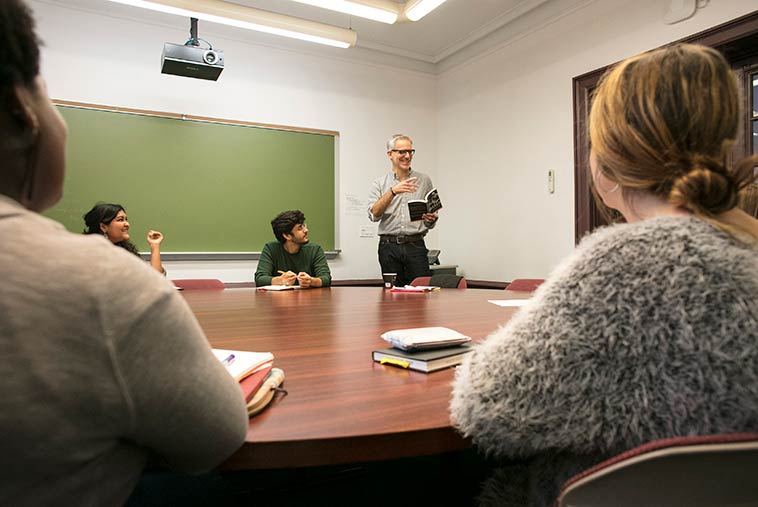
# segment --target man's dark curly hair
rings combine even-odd
[[[282,234],[289,234],[296,225],[305,223],[305,215],[299,210],[292,210],[283,212],[276,216],[271,222],[273,232],[279,242],[283,243],[286,241]]]
[[[7,102],[5,98],[12,87],[19,84],[30,87],[39,73],[39,41],[35,33],[34,21],[30,9],[22,0],[0,0],[0,93],[2,97],[0,108],[7,108]]]

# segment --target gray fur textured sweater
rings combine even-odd
[[[582,241],[576,251],[555,270],[530,301],[507,324],[478,345],[457,370],[450,412],[459,429],[491,456],[531,459],[531,471],[523,478],[501,472],[496,488],[501,495],[517,494],[508,482],[518,482],[529,490],[526,498],[500,498],[497,503],[551,505],[562,481],[597,460],[657,438],[739,431],[758,431],[758,248],[741,244],[705,222],[691,217],[667,217],[603,228]]]

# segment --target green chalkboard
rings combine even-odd
[[[269,223],[275,215],[287,209],[300,209],[305,213],[312,241],[327,250],[335,249],[335,135],[166,117],[57,105],[68,125],[67,170],[63,200],[45,214],[61,223],[70,231],[81,232],[84,227],[82,216],[98,201],[119,203],[126,209],[131,227],[132,240],[142,252],[148,249],[145,235],[150,228],[164,233],[163,252],[260,252],[265,242],[275,240]]]

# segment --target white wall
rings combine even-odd
[[[429,247],[442,249],[441,262],[459,264],[459,272],[472,279],[507,280],[518,277],[542,277],[573,248],[573,113],[572,78],[641,51],[658,46],[754,11],[755,0],[712,0],[691,19],[668,26],[662,20],[666,0],[573,0],[574,11],[527,33],[519,22],[504,28],[515,33],[510,41],[438,76],[349,61],[306,50],[300,52],[251,43],[244,33],[216,32],[201,26],[201,35],[225,51],[227,66],[217,83],[159,74],[159,54],[164,42],[183,42],[187,36],[185,22],[139,22],[119,16],[107,16],[54,0],[32,0],[44,43],[43,72],[53,98],[339,131],[339,244],[343,254],[330,262],[335,279],[379,278],[375,239],[359,238],[359,228],[369,224],[365,214],[345,215],[345,194],[366,198],[370,182],[389,168],[382,144],[391,133],[403,132],[413,136],[418,153],[413,167],[431,174],[445,204],[438,227],[429,236]],[[255,262],[175,263],[166,263],[170,278],[216,277],[226,281],[251,281]],[[556,193],[547,193],[547,169],[556,170]],[[528,16],[544,17],[539,8]],[[135,229],[155,224],[132,224]]]
[[[183,43],[187,38],[186,20],[152,23],[139,22],[57,2],[32,1],[40,35],[44,42],[42,75],[46,78],[50,95],[57,99],[339,131],[339,207],[344,210],[344,195],[349,194],[366,201],[371,181],[390,169],[385,150],[386,139],[394,133],[403,132],[413,136],[418,149],[417,166],[434,177],[436,172],[436,131],[435,78],[427,74],[373,65],[351,63],[341,59],[301,53],[245,42],[248,32],[227,30],[221,35],[201,23],[199,35],[225,51],[226,67],[217,83],[160,74],[160,55],[164,42]],[[376,254],[377,239],[359,237],[360,226],[371,225],[365,212],[358,215],[340,214],[338,243],[343,253],[330,263],[334,279],[381,278]],[[252,281],[256,262],[165,262],[170,278],[215,277],[227,282]],[[132,224],[133,230],[158,228],[160,224]],[[431,247],[436,245],[436,232],[429,235]],[[166,238],[163,250],[170,251],[170,238]],[[249,217],[267,222],[273,217]]]
[[[515,278],[544,278],[559,260],[569,254],[574,245],[573,168],[573,111],[572,78],[635,54],[687,36],[751,12],[757,8],[754,0],[712,0],[692,18],[674,25],[666,25],[662,20],[666,1],[644,0],[603,0],[591,2],[563,18],[498,49],[443,74],[439,82],[437,139],[439,167],[437,182],[446,208],[437,230],[443,261],[459,264],[464,275],[471,279],[508,280]],[[551,196],[547,189],[547,171],[556,170],[556,191]]]

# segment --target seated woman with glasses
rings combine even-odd
[[[129,230],[130,226],[124,209],[120,204],[98,203],[83,216],[86,227],[83,234],[101,234],[115,245],[123,248],[133,254],[139,256],[139,252],[134,244],[130,242]],[[150,229],[147,234],[147,240],[150,247],[150,265],[165,276],[166,272],[161,262],[160,251],[160,246],[163,240],[163,236],[161,232]]]
[[[678,45],[629,58],[609,71],[599,83],[590,114],[591,172],[597,198],[623,215],[627,223],[608,226],[587,237],[536,292],[533,298],[502,328],[477,345],[457,371],[451,408],[454,424],[490,455],[519,461],[497,471],[485,487],[481,503],[503,505],[553,505],[561,484],[570,476],[617,453],[657,438],[758,430],[758,221],[737,208],[738,192],[752,180],[756,156],[731,168],[726,165],[728,152],[737,135],[740,117],[737,83],[725,59],[713,49],[692,45]]]

